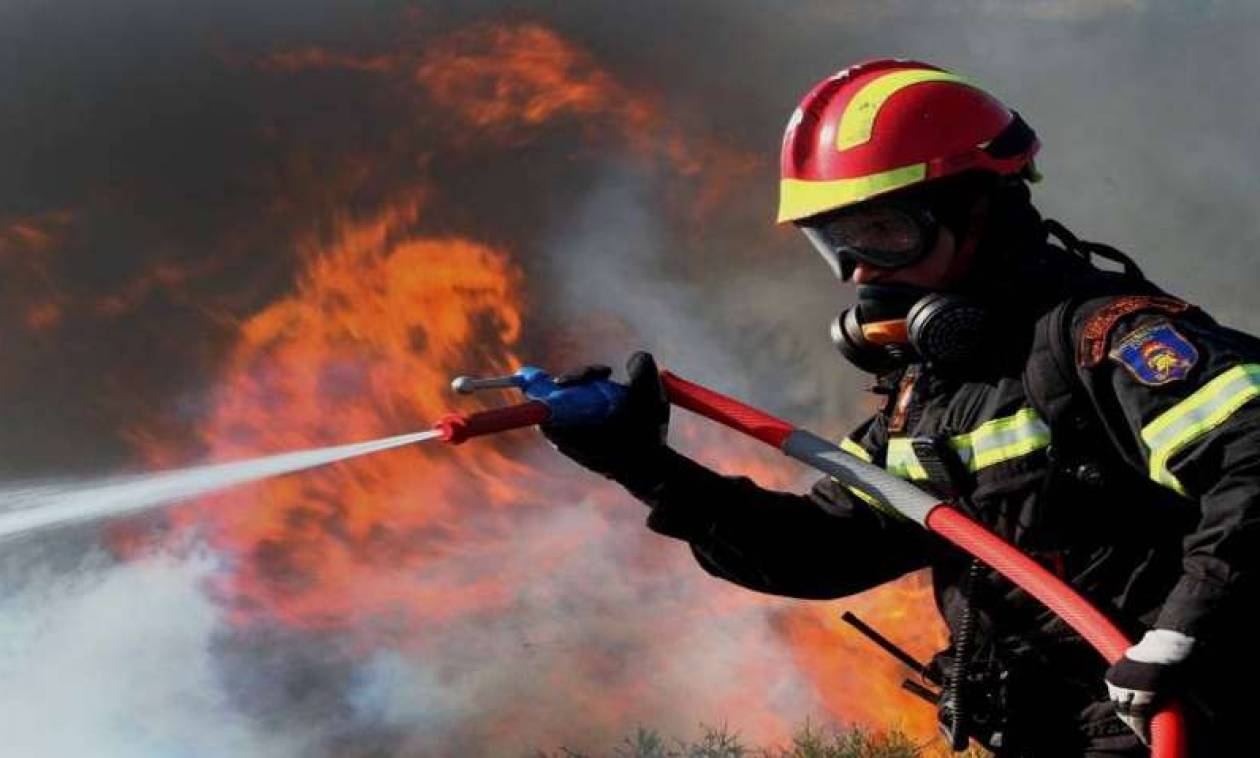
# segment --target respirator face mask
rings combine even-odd
[[[988,309],[970,298],[908,285],[885,283],[857,285],[857,305],[842,312],[831,324],[831,339],[843,355],[857,367],[877,375],[919,360],[950,370],[973,364],[984,350],[993,327]],[[849,281],[859,263],[879,268],[895,269],[915,264],[929,254],[938,242],[941,224],[938,215],[927,202],[902,201],[872,202],[807,219],[796,224],[841,281]],[[956,230],[954,238],[962,240],[964,229]]]

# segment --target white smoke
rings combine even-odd
[[[0,725],[6,755],[21,756],[282,756],[302,753],[302,741],[262,731],[227,703],[209,644],[220,625],[219,611],[205,594],[202,584],[214,570],[214,562],[204,558],[183,561],[163,557],[114,566],[89,556],[77,571],[28,577],[22,588],[0,600]]]
[[[661,189],[647,174],[624,167],[609,167],[576,211],[567,217],[548,250],[547,292],[555,302],[557,330],[572,329],[569,341],[583,345],[589,356],[618,368],[632,349],[649,349],[661,362],[680,374],[805,424],[823,424],[828,432],[856,422],[862,378],[835,351],[828,338],[828,324],[848,294],[801,238],[791,256],[772,249],[757,257],[738,247],[762,243],[740,239],[727,229],[696,230],[690,235],[671,234],[664,224],[672,209],[663,207]],[[593,318],[618,318],[627,329],[596,341],[583,334]]]
[[[407,735],[398,750],[409,755],[493,754],[509,755],[566,748],[603,754],[640,722],[676,735],[693,734],[699,723],[720,724],[738,715],[731,698],[755,686],[766,695],[760,705],[790,723],[820,709],[771,624],[771,612],[789,600],[755,600],[697,570],[686,550],[642,530],[642,508],[631,501],[614,508],[586,502],[546,509],[518,529],[509,550],[454,559],[508,575],[529,577],[504,611],[486,615],[470,614],[412,636],[405,647],[378,650],[358,671],[357,685],[348,698],[357,710],[353,719]]]

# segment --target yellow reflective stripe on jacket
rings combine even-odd
[[[1162,414],[1142,429],[1141,435],[1150,452],[1149,472],[1153,480],[1182,494],[1186,494],[1184,487],[1168,468],[1169,461],[1178,453],[1222,423],[1247,402],[1260,394],[1260,364],[1244,364],[1228,370],[1198,389],[1190,396]]]
[[[1025,408],[1010,416],[989,420],[972,431],[949,438],[949,445],[957,454],[968,471],[972,472],[1018,458],[1044,448],[1050,444],[1050,429],[1033,408]],[[926,480],[929,476],[913,451],[913,438],[889,439],[886,469],[892,474],[911,480]]]
[[[895,508],[869,493],[857,487],[841,483],[833,477],[834,480],[841,484],[852,494],[873,508],[888,515],[901,519],[907,519],[907,517]],[[870,453],[851,438],[844,437],[839,444],[840,449],[867,463],[872,463],[873,459]]]
[[[905,518],[902,514],[873,495],[853,486],[843,485],[850,493],[877,510],[901,518]],[[840,449],[867,463],[871,463],[873,459],[870,453],[851,438],[844,437],[839,444]]]
[[[889,440],[887,453],[886,470],[893,475],[910,480],[924,480],[928,478],[928,474],[917,459],[912,447],[913,438],[895,438]]]
[[[1011,416],[991,420],[969,433],[953,437],[949,444],[957,453],[968,470],[974,472],[986,467],[1025,455],[1050,445],[1050,429],[1033,408],[1026,408]]]

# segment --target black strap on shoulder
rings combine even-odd
[[[1077,427],[1081,421],[1073,417],[1082,400],[1082,389],[1075,372],[1074,348],[1071,332],[1071,319],[1080,301],[1075,297],[1058,304],[1036,322],[1033,342],[1024,373],[1023,382],[1030,404],[1052,429],[1063,429],[1066,421],[1069,427]]]
[[[1121,295],[1162,295],[1160,288],[1148,280],[1133,259],[1112,247],[1082,240],[1060,223],[1050,218],[1041,221],[1048,234],[1054,236],[1069,253],[1079,257],[1086,267],[1084,271],[1077,269],[1067,273],[1064,284],[1070,296],[1042,315],[1036,324],[1033,343],[1023,379],[1027,395],[1034,408],[1050,426],[1052,431],[1073,428],[1080,432],[1092,419],[1076,370],[1076,352],[1072,331],[1072,320],[1078,309],[1094,298]],[[1124,270],[1120,272],[1094,268],[1090,259],[1093,255],[1121,264]]]
[[[1107,298],[1125,295],[1164,295],[1162,291],[1147,280],[1112,272],[1099,272],[1079,282],[1074,295],[1062,301],[1040,317],[1035,326],[1033,342],[1023,376],[1023,382],[1029,401],[1053,431],[1082,431],[1091,425],[1092,412],[1076,369],[1077,349],[1073,334],[1073,319],[1081,308],[1088,310],[1092,301],[1100,303]]]

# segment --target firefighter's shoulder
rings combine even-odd
[[[1078,369],[1090,372],[1106,367],[1122,367],[1136,384],[1155,387],[1176,383],[1188,378],[1203,358],[1201,343],[1204,331],[1212,331],[1216,324],[1196,306],[1174,296],[1160,293],[1108,295],[1085,300],[1072,310],[1070,325],[1071,354]]]
[[[1077,370],[1104,416],[1118,428],[1122,424],[1130,427],[1140,447],[1139,454],[1153,480],[1183,495],[1202,491],[1207,469],[1184,466],[1222,440],[1236,436],[1240,429],[1253,429],[1259,419],[1255,410],[1260,393],[1260,339],[1219,323],[1202,310],[1176,297],[1162,295],[1114,296],[1084,303],[1071,320]]]

